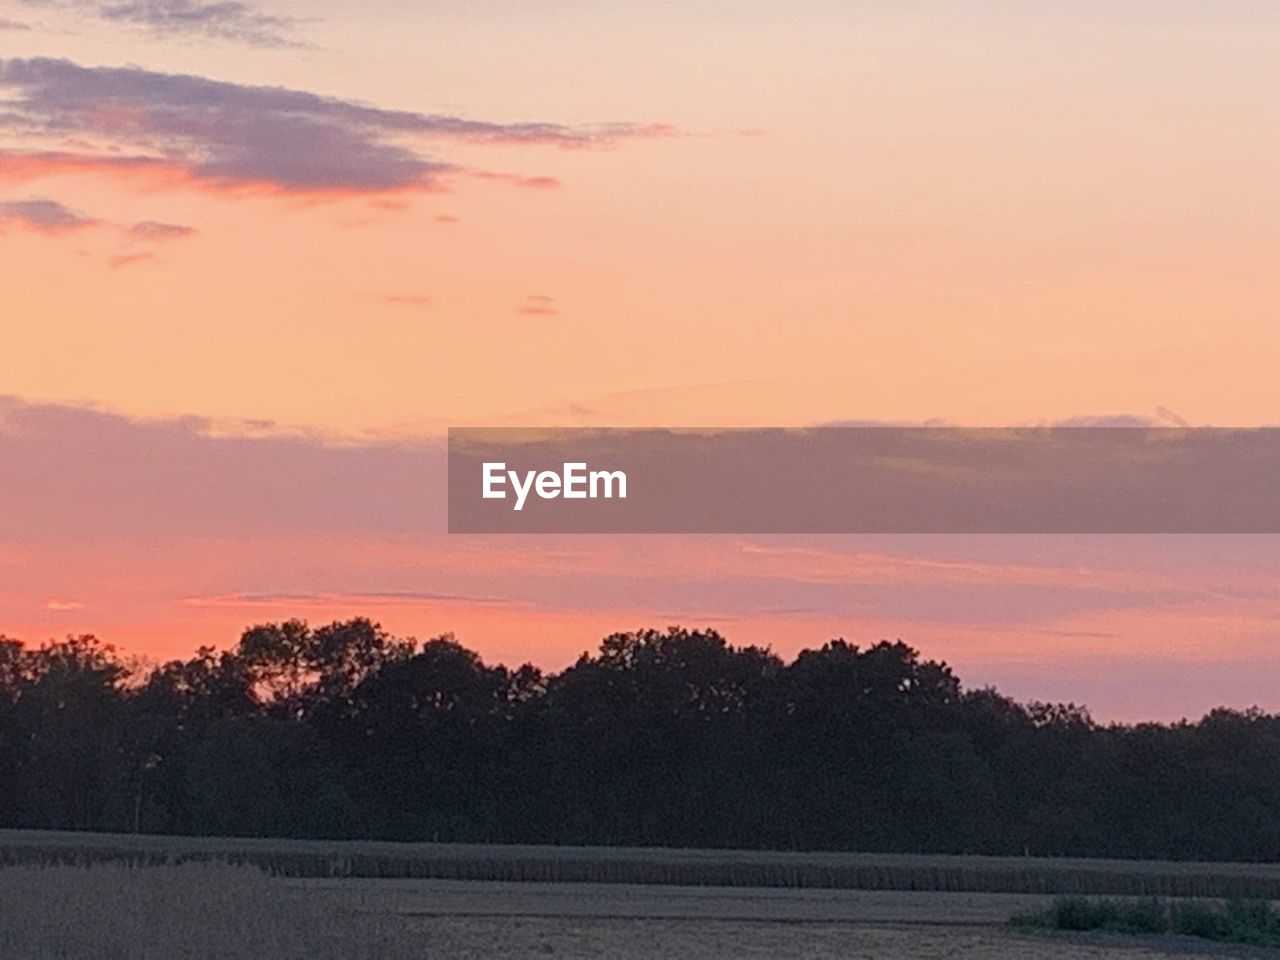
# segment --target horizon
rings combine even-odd
[[[1025,708],[1036,704],[1082,708],[1097,725],[1139,726],[1146,724],[1174,725],[1201,722],[1211,714],[1224,710],[1244,714],[1260,711],[1267,716],[1280,717],[1280,710],[1266,708],[1261,704],[1211,704],[1198,714],[1158,716],[1137,715],[1129,716],[1100,714],[1086,701],[1068,696],[1052,698],[1021,696],[988,679],[971,676],[951,662],[901,635],[862,639],[833,635],[810,641],[795,639],[780,643],[764,641],[738,642],[733,630],[702,623],[669,623],[631,626],[606,630],[576,653],[551,663],[535,659],[505,660],[467,642],[467,638],[447,629],[420,636],[391,629],[378,619],[357,613],[335,618],[284,617],[274,620],[259,620],[243,625],[235,640],[218,644],[195,644],[185,651],[159,656],[131,651],[129,647],[89,630],[38,639],[16,636],[0,629],[0,641],[18,642],[28,652],[73,641],[91,640],[128,670],[129,683],[141,681],[170,664],[187,662],[207,648],[219,653],[234,652],[241,638],[253,631],[296,622],[309,629],[365,622],[386,633],[393,641],[411,643],[415,649],[436,641],[448,641],[478,655],[487,666],[512,670],[531,665],[547,678],[562,675],[582,659],[598,656],[606,639],[622,635],[669,631],[686,631],[699,635],[719,635],[733,651],[755,649],[778,658],[783,668],[792,665],[802,654],[816,652],[833,643],[844,643],[862,651],[884,644],[903,644],[923,660],[951,670],[964,693],[991,690]]]

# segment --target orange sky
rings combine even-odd
[[[789,651],[839,633],[859,642],[896,635],[1020,696],[1085,700],[1106,716],[1176,716],[1220,702],[1275,708],[1273,545],[1265,540],[1213,544],[905,541],[871,547],[845,538],[781,557],[724,539],[590,541],[568,567],[542,541],[470,541],[442,535],[437,486],[425,491],[422,528],[366,514],[342,528],[314,510],[265,533],[250,509],[260,486],[229,487],[240,463],[253,475],[288,477],[352,445],[381,450],[349,474],[353,490],[383,491],[379,470],[458,424],[799,424],[858,418],[1004,424],[1170,409],[1193,424],[1247,425],[1276,421],[1280,230],[1280,10],[1260,0],[1081,2],[1059,8],[988,0],[921,7],[884,2],[614,2],[593,7],[515,2],[201,5],[193,0],[101,6],[76,0],[0,0],[0,397],[0,440],[52,471],[110,472],[105,486],[47,483],[35,471],[0,473],[0,631],[30,639],[89,629],[147,656],[173,655],[264,618],[371,613],[399,632],[454,631],[489,656],[561,665],[607,630],[684,619]],[[1105,590],[1054,572],[1084,552],[1081,569],[1105,572]],[[199,499],[168,493],[197,467],[214,477]]]

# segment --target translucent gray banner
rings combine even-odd
[[[456,429],[449,431],[449,530],[463,533],[1280,533],[1280,429],[1081,427],[993,429],[861,426],[802,429]]]

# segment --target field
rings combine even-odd
[[[96,863],[163,864],[210,861],[252,865],[278,876],[322,878],[332,877],[651,884],[693,886],[762,887],[1001,893],[1280,899],[1280,865],[1051,858],[568,847],[275,840],[0,830],[0,864]]]
[[[530,957],[721,960],[829,960],[970,957],[976,960],[1047,960],[1280,957],[1280,952],[1216,946],[1168,938],[1063,937],[1013,930],[1006,923],[1014,913],[1045,906],[1052,899],[1039,889],[1010,892],[926,888],[927,883],[1012,884],[1012,864],[969,858],[879,858],[812,855],[429,846],[304,844],[258,841],[13,833],[0,840],[0,956],[8,960],[238,960],[242,958],[502,960]],[[1177,875],[1187,882],[1272,883],[1274,871],[1266,867],[1038,861],[1022,865],[1028,887],[1079,882],[1082,876],[1110,876],[1113,882],[1167,884]],[[695,869],[704,884],[655,883],[654,872]],[[840,889],[832,880],[916,883],[916,888]],[[447,868],[474,879],[376,876]],[[479,874],[537,870],[548,876],[510,881]],[[766,885],[737,882],[760,875],[788,882]],[[589,870],[599,874],[592,880],[565,878]],[[730,883],[712,884],[713,870]]]
[[[252,867],[194,863],[172,866],[0,867],[0,955],[9,960],[215,960],[376,960],[502,960],[531,957],[719,960],[732,958],[842,960],[857,958],[908,960],[963,956],[981,960],[1066,960],[1259,956],[1171,944],[1089,942],[1019,934],[1004,926],[1009,914],[1040,899],[1015,895],[770,889],[410,880],[322,880],[273,878]]]

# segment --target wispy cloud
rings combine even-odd
[[[109,258],[108,263],[111,269],[117,269],[139,263],[148,261],[154,258],[153,253],[134,253],[132,254],[123,254],[115,255]]]
[[[501,182],[523,188],[539,190],[555,190],[561,187],[560,181],[556,178],[548,176],[529,176],[513,173],[478,170],[467,170],[469,175],[478,179]]]
[[[165,74],[131,67],[83,67],[70,61],[40,58],[0,60],[0,90],[11,92],[7,100],[0,99],[0,129],[33,144],[30,149],[9,151],[0,167],[11,180],[68,172],[96,172],[217,188],[318,195],[365,194],[442,188],[445,175],[469,171],[423,153],[423,141],[457,141],[471,144],[536,145],[576,148],[611,145],[628,138],[663,135],[669,128],[623,123],[577,126],[541,122],[499,123],[447,115],[391,110],[288,88],[243,85],[188,75]],[[552,187],[552,178],[483,174],[523,186]],[[68,138],[80,138],[101,146],[70,151],[60,145]]]
[[[399,591],[348,592],[347,591],[236,593],[184,597],[181,601],[182,605],[196,607],[281,607],[350,605],[355,606],[417,605],[439,603],[461,603],[480,606],[506,606],[512,604],[511,600],[502,597],[405,590]]]
[[[29,31],[32,28],[29,24],[19,21],[3,17],[0,17],[0,32],[6,31],[17,32]]]
[[[294,17],[267,13],[242,0],[25,0],[26,5],[70,16],[81,20],[85,18],[137,28],[159,38],[181,38],[236,43],[260,47],[293,47],[306,45],[299,39],[299,30],[308,22]]]
[[[517,312],[521,315],[536,316],[554,316],[559,312],[553,297],[547,295],[536,294],[527,296],[523,304],[519,307]]]
[[[69,612],[84,609],[85,605],[82,601],[55,598],[51,598],[44,603],[44,610],[55,612]]]
[[[397,306],[419,308],[429,307],[433,301],[429,296],[419,295],[387,295],[382,298],[386,303]]]
[[[50,235],[58,235],[73,232],[96,225],[98,221],[51,199],[42,198],[0,201],[0,225],[12,225]]]
[[[192,226],[154,221],[142,221],[132,224],[128,229],[130,238],[139,241],[167,241],[186,238],[194,235],[197,231]]]
[[[98,14],[105,20],[135,25],[161,36],[193,36],[265,47],[298,46],[297,30],[301,22],[294,18],[268,14],[255,10],[246,3],[229,0],[202,3],[191,0],[134,0],[134,2],[108,3],[97,7]]]

